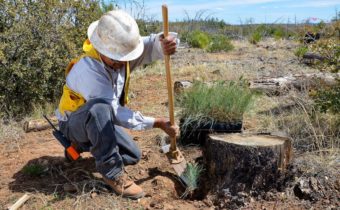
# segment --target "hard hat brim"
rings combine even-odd
[[[112,50],[108,49],[106,45],[102,42],[96,31],[97,29],[98,24],[99,20],[98,20],[91,23],[87,31],[87,33],[88,37],[94,48],[102,54],[114,60],[121,61],[129,61],[134,60],[141,56],[143,52],[144,48],[144,42],[142,37],[139,38],[139,42],[136,48],[130,52],[126,54],[119,54],[116,52],[112,52]]]

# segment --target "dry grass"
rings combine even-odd
[[[35,104],[33,105],[33,109],[32,113],[24,118],[24,120],[42,119],[44,114],[47,115],[53,115],[56,108],[57,108],[57,104],[50,103],[46,103],[43,105],[39,104]]]
[[[22,127],[19,122],[17,122],[13,120],[0,120],[0,143],[10,140],[12,142],[17,142],[23,135],[23,131]]]
[[[308,98],[307,94],[294,92],[290,92],[288,96],[284,97],[272,97],[262,96],[258,98],[251,113],[248,113],[245,118],[245,125],[250,132],[265,132],[282,131],[292,138],[294,147],[296,150],[296,155],[310,163],[308,164],[304,164],[304,171],[326,170],[333,170],[336,166],[339,167],[340,155],[340,115],[335,115],[327,113],[322,113],[315,109],[312,101]]]
[[[29,115],[28,115],[21,121],[16,121],[13,119],[7,120],[9,119],[0,119],[0,142],[2,141],[11,140],[9,141],[14,142],[16,143],[11,145],[13,145],[17,144],[20,139],[22,138],[24,133],[22,123],[28,120],[37,119],[42,119],[43,114],[52,115],[54,114],[54,110],[56,109],[56,105],[55,105],[51,103],[46,103],[44,106],[37,104],[32,107],[34,107],[33,112]]]

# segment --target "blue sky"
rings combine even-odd
[[[227,23],[238,24],[252,18],[255,23],[275,23],[273,22],[285,23],[289,22],[294,24],[296,16],[297,22],[301,22],[311,17],[317,18],[316,22],[320,20],[329,21],[336,13],[336,9],[340,12],[340,0],[235,0],[209,0],[162,0],[144,0],[146,11],[146,15],[155,19],[161,20],[161,6],[164,2],[168,5],[169,11],[169,20],[181,20],[186,17],[186,11],[190,18],[194,18],[196,13],[200,10],[206,10],[203,16],[205,17],[208,15],[222,19]],[[117,0],[118,4],[124,9],[123,0]]]

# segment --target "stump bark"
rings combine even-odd
[[[229,189],[231,192],[236,193],[242,191],[267,190],[273,187],[287,167],[290,161],[292,156],[291,140],[287,137],[271,135],[257,134],[213,134],[208,136],[207,143],[204,152],[204,156],[207,172],[211,181],[212,179],[212,188],[218,191],[224,189]]]

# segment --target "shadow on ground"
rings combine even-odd
[[[9,183],[9,189],[15,192],[38,192],[46,194],[50,194],[61,193],[61,196],[65,192],[81,193],[88,188],[93,187],[90,185],[100,185],[104,186],[101,179],[96,175],[94,158],[86,158],[78,160],[74,162],[67,162],[65,158],[59,157],[44,156],[39,158],[31,160],[19,171],[13,175],[14,182]]]
[[[102,192],[111,193],[112,191],[109,186],[104,183],[100,174],[95,170],[95,161],[93,157],[85,158],[72,162],[68,162],[62,157],[43,156],[43,157],[30,160],[21,170],[14,174],[12,178],[15,179],[9,185],[9,189],[14,192],[23,192],[42,193],[46,195],[58,195],[58,199],[63,199],[68,193],[76,196],[91,192]],[[141,178],[135,182],[138,184],[142,184],[147,181],[151,180],[155,181],[155,177],[162,177],[166,178],[175,184],[175,189],[179,195],[183,192],[183,186],[181,186],[178,179],[171,173],[162,171],[155,168],[150,168],[146,177]]]

